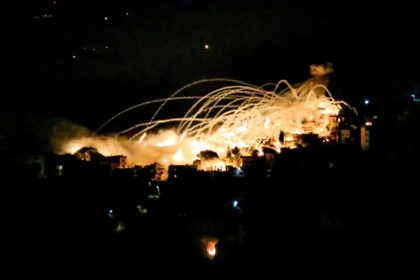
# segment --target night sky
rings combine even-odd
[[[157,1],[103,0],[99,1],[58,0],[54,1],[20,1],[3,9],[3,52],[0,112],[0,141],[6,142],[43,133],[43,124],[65,119],[94,130],[114,113],[142,101],[168,96],[183,85],[199,79],[217,77],[237,79],[258,85],[283,79],[296,83],[309,78],[309,64],[333,62],[336,70],[331,76],[330,88],[335,97],[346,100],[357,108],[367,96],[380,108],[392,107],[395,102],[414,93],[420,94],[420,67],[419,10],[416,4],[405,4],[401,1],[328,1],[239,1],[199,1],[187,0]]]

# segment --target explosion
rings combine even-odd
[[[315,134],[321,137],[328,137],[336,126],[332,117],[337,116],[344,105],[348,106],[345,102],[335,100],[327,88],[327,74],[332,72],[332,65],[311,65],[312,78],[295,86],[290,85],[286,80],[282,80],[275,84],[271,83],[260,86],[256,86],[233,80],[222,79],[200,80],[186,86],[177,91],[168,98],[150,101],[138,104],[120,112],[112,117],[99,128],[98,132],[115,119],[129,111],[151,104],[160,103],[159,107],[149,121],[140,123],[118,132],[114,138],[114,149],[109,144],[110,140],[102,137],[93,137],[82,139],[74,139],[63,146],[65,152],[73,152],[75,146],[82,147],[86,142],[93,146],[106,155],[124,152],[133,164],[147,164],[158,162],[166,165],[173,164],[191,164],[194,160],[199,158],[200,152],[207,150],[215,151],[219,156],[224,156],[232,148],[239,149],[241,155],[249,155],[255,151],[261,154],[264,148],[269,148],[279,152],[284,146],[293,148],[297,136],[304,134]],[[172,118],[159,119],[158,115],[170,101],[196,100],[183,116],[176,116]],[[236,84],[219,88],[201,96],[179,96],[188,88],[203,83],[223,81]],[[172,124],[174,129],[163,129],[162,125]],[[69,151],[69,147],[73,147],[73,151]]]

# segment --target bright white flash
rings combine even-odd
[[[135,105],[115,115],[100,127],[101,129],[115,119],[130,111],[147,105],[160,104],[150,120],[140,123],[118,132],[118,139],[110,141],[104,137],[76,139],[65,143],[63,150],[67,152],[75,147],[94,146],[104,155],[124,154],[128,156],[129,162],[133,164],[150,164],[154,162],[169,163],[174,161],[178,164],[191,164],[202,150],[211,150],[216,152],[221,160],[226,156],[228,149],[239,148],[241,155],[249,155],[255,151],[262,152],[263,148],[270,148],[279,152],[282,144],[292,147],[296,135],[312,133],[324,137],[329,136],[334,128],[332,116],[337,116],[344,105],[348,106],[345,102],[335,100],[326,87],[326,82],[315,82],[333,70],[330,66],[324,69],[320,66],[310,68],[316,78],[312,78],[295,86],[290,85],[287,81],[283,80],[262,86],[255,86],[243,82],[225,79],[212,79],[196,81],[182,88],[167,98],[149,101]],[[193,102],[188,110],[179,116],[175,116],[171,118],[159,119],[159,114],[169,102]],[[229,84],[201,95],[189,96],[185,93],[187,88],[209,82],[225,82]],[[279,137],[281,131],[284,135],[284,140],[280,144]],[[121,140],[119,139],[138,139],[138,141]],[[172,125],[172,129],[167,129],[168,125]]]

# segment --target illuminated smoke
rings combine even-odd
[[[282,145],[293,147],[296,136],[311,133],[324,137],[329,137],[334,127],[331,117],[338,115],[343,106],[347,104],[342,101],[336,101],[326,87],[328,80],[326,75],[333,71],[332,65],[311,65],[312,78],[293,87],[285,80],[259,87],[237,81],[218,79],[197,81],[182,88],[166,99],[154,100],[138,104],[118,113],[101,126],[98,131],[117,118],[129,111],[151,104],[161,104],[149,121],[137,124],[119,132],[113,137],[94,136],[90,137],[77,137],[63,144],[61,151],[71,153],[84,146],[93,146],[101,153],[105,155],[113,155],[120,154],[127,155],[129,163],[142,165],[157,162],[167,165],[172,164],[191,164],[194,160],[199,159],[199,152],[206,150],[213,150],[221,157],[212,161],[220,170],[222,166],[220,162],[226,154],[228,150],[237,147],[242,155],[249,155],[254,151],[262,152],[263,148],[269,148],[280,152]],[[184,115],[159,120],[158,115],[169,102],[186,101],[195,101]],[[199,84],[224,81],[233,85],[222,87],[200,96],[179,96],[188,88]],[[279,137],[280,132],[284,133],[284,141],[280,144]],[[163,125],[172,125],[174,129],[163,129]]]
[[[199,153],[198,149],[194,150],[183,150],[179,142],[179,137],[174,131],[168,130],[161,130],[153,134],[151,133],[146,136],[143,142],[134,141],[122,136],[94,136],[93,134],[89,136],[84,136],[68,140],[62,143],[61,148],[57,151],[60,153],[74,153],[83,147],[94,147],[102,154],[106,156],[119,155],[127,155],[128,165],[145,165],[157,162],[167,165],[172,164],[178,164],[193,163],[187,158],[195,158],[196,154],[191,154],[195,151]]]
[[[204,255],[204,256],[211,260],[212,260],[216,257],[217,251],[216,245],[218,244],[219,240],[215,238],[205,237],[204,237],[200,239],[203,247]]]

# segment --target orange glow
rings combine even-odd
[[[144,165],[156,162],[166,165],[173,163],[180,164],[191,164],[202,150],[212,150],[220,156],[211,162],[201,162],[201,166],[206,170],[225,170],[226,163],[222,160],[229,149],[238,148],[244,157],[256,150],[262,155],[264,147],[279,151],[281,146],[293,148],[298,134],[316,134],[322,137],[329,137],[336,126],[333,116],[337,116],[344,105],[352,109],[344,101],[336,101],[326,87],[327,80],[322,77],[333,71],[332,66],[313,65],[311,71],[315,78],[305,81],[294,87],[284,80],[259,87],[238,81],[224,80],[236,84],[219,88],[200,96],[180,96],[184,89],[201,83],[219,81],[218,78],[194,82],[177,91],[169,97],[160,100],[144,102],[131,107],[115,115],[102,125],[100,129],[116,118],[133,109],[153,103],[162,103],[149,122],[140,123],[118,132],[118,137],[108,137],[98,136],[75,138],[63,144],[60,152],[73,153],[83,147],[95,147],[102,155],[126,155],[130,165]],[[158,114],[167,103],[176,100],[191,101],[195,102],[184,115],[166,119],[158,119]],[[163,129],[161,125],[173,122],[175,126],[171,129]],[[278,142],[280,130],[285,133],[284,142]]]
[[[216,249],[215,245],[214,245],[210,243],[209,244],[207,248],[207,251],[209,255],[209,256],[214,257],[216,254]]]
[[[209,171],[226,171],[226,164],[223,160],[216,158],[211,158],[213,159],[201,160],[201,164],[198,170]]]
[[[213,260],[216,256],[217,254],[217,250],[216,245],[218,244],[219,240],[214,238],[202,238],[201,241],[204,247],[205,255],[205,256],[211,260]]]
[[[174,155],[173,158],[174,161],[178,162],[183,160],[183,155],[182,150],[180,147]]]
[[[156,144],[157,147],[161,147],[172,146],[176,144],[176,139],[172,138],[168,138],[170,139],[166,139],[162,142]]]

